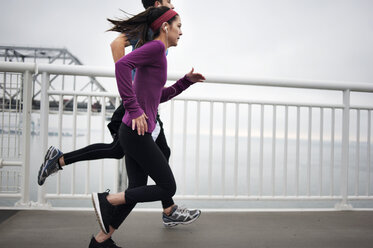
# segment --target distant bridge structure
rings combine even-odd
[[[66,48],[27,47],[19,46],[0,46],[0,61],[13,62],[30,62],[40,64],[73,65],[83,65],[83,63]],[[50,89],[55,90],[68,91],[107,92],[104,86],[93,76],[77,76],[55,75],[50,75]],[[3,94],[1,94],[0,104],[5,104],[1,109],[14,109],[22,107],[19,101],[22,90],[22,74],[4,73],[0,73],[1,80],[0,89]],[[41,77],[41,73],[34,73],[33,78],[32,109],[40,109]],[[63,96],[63,107],[64,111],[73,111],[73,97]],[[85,98],[79,98],[77,104],[78,110],[87,110],[88,98]],[[59,101],[56,97],[50,97],[50,109],[58,109]],[[92,108],[97,109],[97,113],[101,111],[101,101],[97,99],[93,99],[92,104]],[[114,109],[115,103],[114,99],[109,98],[105,104],[107,109]]]

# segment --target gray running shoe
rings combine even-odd
[[[162,217],[164,226],[167,227],[172,227],[177,225],[180,224],[186,225],[191,223],[198,219],[201,214],[201,210],[194,210],[196,209],[191,210],[186,208],[182,208],[175,205],[172,210],[170,215],[166,215],[164,212]]]
[[[45,156],[45,159],[43,163],[40,168],[38,175],[38,183],[40,186],[43,185],[47,177],[55,173],[59,170],[62,170],[62,167],[58,164],[58,160],[63,154],[59,149],[53,146],[51,146],[48,150]]]

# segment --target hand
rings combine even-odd
[[[192,73],[194,72],[194,68],[192,68],[192,70],[187,74],[186,75],[187,79],[192,82],[194,83],[199,82],[204,82],[202,81],[206,80],[204,76],[202,74],[198,73]]]
[[[142,115],[132,120],[132,130],[135,130],[136,126],[137,128],[138,135],[143,135],[148,131],[148,127],[146,119],[147,121],[148,117],[147,116],[144,112]]]

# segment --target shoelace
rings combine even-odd
[[[188,209],[184,207],[178,207],[175,212],[183,216],[188,216],[189,214],[189,209]]]

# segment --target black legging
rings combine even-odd
[[[119,159],[123,158],[124,154],[123,150],[120,144],[118,136],[114,136],[113,142],[109,144],[105,143],[98,143],[87,146],[78,150],[63,154],[64,158],[65,165],[67,165],[78,162],[82,161],[93,160],[108,158]],[[155,142],[162,152],[168,163],[171,151],[167,144],[167,142],[162,126],[160,132]]]
[[[76,162],[90,160],[94,160],[108,158],[119,159],[123,158],[124,154],[122,149],[120,145],[119,139],[116,135],[112,143],[108,144],[102,143],[98,143],[90,145],[78,150],[63,154],[65,165],[68,165]]]
[[[119,159],[123,158],[124,154],[123,150],[120,144],[118,135],[115,135],[113,142],[109,144],[103,143],[98,143],[87,146],[78,150],[63,154],[65,165],[67,165],[78,162],[82,161],[93,160],[108,158]],[[170,157],[171,151],[168,146],[162,125],[161,126],[160,132],[155,142],[162,152],[168,163]]]
[[[113,138],[113,142],[109,144],[103,143],[99,143],[87,146],[83,148],[64,154],[64,161],[66,165],[82,161],[93,160],[108,158],[119,159],[123,158],[124,154],[119,142],[118,134],[120,125],[121,125],[125,110],[122,104],[120,104],[111,117],[111,121],[108,125],[109,130]],[[168,161],[170,156],[170,148],[168,147],[163,128],[163,124],[158,115],[157,120],[161,128],[160,133],[156,140],[156,144],[157,144]]]
[[[125,198],[126,204],[117,206],[112,218],[111,225],[116,230],[129,214],[138,202],[148,202],[161,200],[164,209],[173,205],[172,197],[176,191],[176,183],[171,169],[166,158],[160,149],[153,140],[150,133],[145,133],[144,136],[138,135],[137,131],[130,128],[122,123],[119,133],[119,138],[123,151],[126,155],[125,157],[127,172],[129,183],[128,188],[125,192]],[[152,178],[156,184],[148,186],[147,181],[148,175]]]

